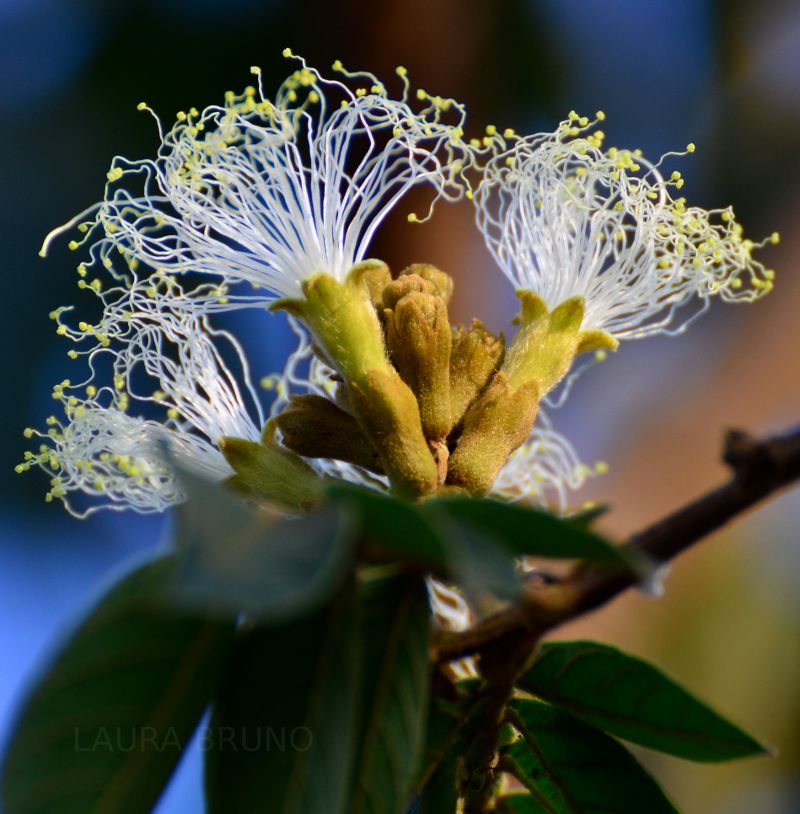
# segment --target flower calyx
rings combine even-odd
[[[516,319],[519,331],[508,351],[503,368],[511,384],[518,386],[530,381],[537,381],[539,397],[543,397],[559,383],[569,371],[578,355],[591,350],[616,350],[618,343],[616,339],[605,331],[593,329],[581,330],[585,312],[585,304],[582,297],[571,297],[550,311],[541,297],[534,292],[522,290],[516,293],[521,302],[521,311]]]

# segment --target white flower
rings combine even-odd
[[[660,168],[665,157],[653,165],[637,151],[602,149],[603,132],[591,128],[604,117],[601,112],[593,123],[573,113],[552,133],[518,137],[511,133],[491,139],[493,153],[475,195],[477,221],[499,266],[516,287],[538,293],[551,309],[573,296],[585,299],[584,329],[601,329],[619,339],[640,337],[656,333],[680,333],[708,304],[709,297],[717,294],[725,300],[753,300],[771,289],[773,273],[752,258],[753,242],[743,239],[741,226],[734,220],[731,209],[706,211],[671,197],[670,189],[680,189],[684,183],[678,171],[665,178]],[[678,314],[691,302],[697,307]]]
[[[62,498],[70,512],[82,517],[102,507],[154,512],[183,500],[184,495],[171,467],[164,459],[164,445],[178,465],[218,482],[234,473],[217,446],[220,438],[227,435],[258,441],[264,415],[250,382],[248,367],[237,341],[227,332],[212,329],[204,317],[171,311],[152,304],[152,300],[133,297],[127,303],[129,310],[114,324],[105,316],[108,333],[99,338],[89,328],[74,333],[72,338],[82,342],[97,340],[86,353],[92,373],[88,379],[75,385],[67,379],[54,388],[53,395],[63,406],[66,420],[50,417],[48,432],[25,430],[28,437],[40,436],[43,441],[37,452],[28,452],[20,470],[37,465],[51,475],[51,488],[47,499]],[[228,367],[219,346],[226,343],[241,362],[243,386]],[[102,500],[82,510],[70,504],[70,497],[77,491]],[[97,386],[104,379],[112,384]]]
[[[273,102],[265,98],[258,69],[258,88],[248,87],[241,96],[228,92],[223,105],[178,114],[178,123],[164,135],[157,159],[134,161],[116,157],[109,172],[105,200],[61,229],[77,224],[84,237],[69,244],[72,249],[90,243],[90,260],[84,265],[102,264],[114,272],[117,252],[163,274],[193,272],[212,275],[219,284],[250,283],[254,293],[205,291],[211,307],[230,307],[300,294],[300,283],[314,272],[325,272],[341,280],[354,264],[364,259],[374,232],[408,189],[422,182],[432,185],[434,198],[456,199],[462,195],[461,173],[472,152],[462,140],[464,109],[455,102],[416,91],[423,109],[412,110],[405,69],[398,68],[404,89],[400,99],[391,98],[382,84],[371,74],[346,72],[338,62],[334,66],[342,80],[326,79],[300,59],[301,65],[281,86]],[[143,191],[136,193],[129,190],[134,184]]]

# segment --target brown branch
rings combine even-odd
[[[727,433],[723,457],[732,469],[732,476],[727,482],[679,510],[631,537],[627,544],[662,564],[669,561],[752,506],[800,479],[800,426],[780,436],[763,440],[754,439],[743,432],[734,430]],[[518,640],[522,633],[532,645],[551,629],[597,608],[636,584],[638,578],[627,570],[584,565],[577,566],[563,579],[551,585],[531,585],[523,601],[486,619],[471,629],[460,633],[444,632],[436,645],[436,659],[443,662],[482,652],[506,641]]]

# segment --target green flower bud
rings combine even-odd
[[[219,446],[226,459],[237,474],[227,481],[235,488],[246,493],[290,509],[308,509],[320,501],[323,494],[325,482],[312,468],[297,455],[279,445],[274,436],[275,428],[269,422],[264,429],[261,443],[233,437],[224,437],[219,440]]]
[[[294,396],[289,405],[272,420],[281,433],[281,439],[284,446],[301,456],[312,458],[329,458],[344,461],[379,473],[383,471],[376,451],[363,432],[355,418],[327,398],[313,395]]]
[[[484,327],[480,321],[474,319],[471,328],[457,326],[453,334],[450,367],[450,392],[451,426],[458,427],[467,409],[483,390],[502,362],[505,352],[505,344],[503,335],[496,337]]]
[[[451,429],[450,390],[450,361],[452,334],[448,318],[446,302],[435,287],[415,275],[407,275],[390,284],[384,292],[384,302],[393,302],[393,306],[385,309],[385,323],[386,341],[393,361],[401,377],[409,386],[417,398],[422,425],[426,438],[435,442],[443,442]],[[395,296],[405,290],[400,296]]]

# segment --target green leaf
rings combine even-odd
[[[464,745],[460,740],[463,728],[475,703],[475,691],[481,684],[480,679],[466,679],[457,684],[458,699],[449,700],[433,695],[428,710],[425,745],[415,787],[420,792],[417,814],[454,814],[457,805],[463,760]]]
[[[411,797],[415,774],[424,748],[425,726],[430,681],[429,654],[430,611],[424,581],[419,575],[394,574],[364,580],[360,586],[365,646],[360,698],[359,733],[357,751],[358,758],[353,771],[354,786],[348,813],[353,814],[402,814]]]
[[[434,498],[425,502],[420,508],[422,515],[433,512],[445,514],[457,524],[480,532],[493,540],[513,556],[533,556],[564,559],[593,559],[627,565],[631,563],[624,549],[612,545],[580,524],[572,522],[538,510],[515,504],[505,503],[490,499],[460,496]]]
[[[501,769],[510,772],[525,785],[533,799],[524,803],[519,799],[505,801],[506,810],[523,814],[595,814],[600,811],[616,814],[676,814],[676,809],[657,784],[618,742],[546,703],[516,698],[510,705],[509,718],[523,738],[506,748],[501,760]]]
[[[445,575],[449,569],[446,545],[437,532],[417,510],[414,505],[389,495],[343,482],[335,482],[328,488],[328,496],[334,503],[350,508],[355,516],[360,534],[367,544],[367,550],[415,564],[426,570]]]
[[[174,562],[169,557],[139,568],[110,590],[61,649],[25,703],[15,727],[3,769],[3,804],[6,814],[141,814],[150,812],[180,758],[214,692],[218,678],[233,641],[234,627],[170,609],[164,602]]]
[[[345,509],[329,506],[297,518],[288,518],[263,510],[255,510],[235,498],[224,489],[185,474],[181,478],[187,483],[191,497],[179,510],[177,530],[180,563],[175,582],[176,598],[222,616],[235,616],[241,612],[260,620],[283,618],[305,611],[327,600],[341,585],[353,560],[356,542],[352,520]]]
[[[214,706],[212,721],[206,735],[206,785],[209,814],[349,814],[348,795],[357,735],[356,716],[362,641],[354,592],[349,583],[334,601],[311,614],[275,625],[253,628],[241,637]]]
[[[589,641],[543,644],[535,662],[518,684],[521,688],[554,704],[586,722],[619,737],[656,750],[696,761],[715,762],[765,753],[765,747],[691,695],[654,666],[608,645]]]
[[[453,748],[437,766],[422,792],[418,810],[419,814],[456,814],[459,797],[459,785],[461,765],[461,758],[457,751]]]
[[[418,814],[455,814],[458,803],[464,746],[459,739],[470,707],[465,700],[461,702],[446,702],[439,698],[433,698],[429,709],[425,748],[422,758],[422,766],[416,786],[420,793],[418,803]]]
[[[514,557],[494,542],[466,527],[458,527],[447,515],[433,511],[423,511],[420,507],[394,497],[361,487],[337,483],[329,488],[329,496],[336,502],[353,508],[364,544],[364,555],[411,563],[420,569],[454,581],[468,592],[492,592],[508,597],[516,595],[519,585]]]

